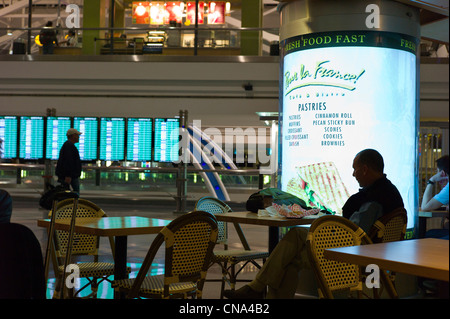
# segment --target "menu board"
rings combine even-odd
[[[165,11],[164,1],[152,1],[150,4],[150,24],[153,25],[160,25],[164,24],[164,19],[166,15],[166,9]]]
[[[71,128],[71,117],[47,117],[46,138],[46,158],[54,160],[58,159],[60,149],[64,143],[67,139],[66,133],[69,128]]]
[[[413,225],[417,190],[416,162],[417,146],[418,114],[417,81],[418,77],[416,53],[418,41],[410,36],[388,32],[336,31],[302,35],[284,40],[281,44],[283,59],[282,65],[280,125],[281,157],[281,189],[302,198],[312,206],[316,206],[341,215],[343,205],[350,195],[358,192],[360,186],[353,176],[353,160],[357,153],[368,148],[377,150],[384,158],[384,172],[400,192],[408,212],[408,228]]]
[[[149,24],[149,2],[147,1],[133,1],[132,6],[132,24]]]
[[[178,118],[171,118],[167,119],[159,118],[155,118],[155,140],[154,161],[161,162],[174,162],[178,161],[179,157],[179,127],[180,123]]]
[[[0,152],[1,158],[8,159],[17,157],[17,141],[18,125],[18,121],[16,116],[0,116],[0,133],[1,147]]]
[[[225,22],[225,7],[226,5],[224,1],[210,1],[208,5],[208,24],[224,24]]]
[[[169,24],[171,21],[175,21],[177,23],[182,23],[182,19],[184,8],[184,2],[176,1],[165,2],[165,8],[166,12],[164,22],[165,24]]]
[[[188,3],[187,1],[186,17],[186,21],[190,24],[195,24],[196,1],[189,1]],[[199,1],[198,4],[198,24],[203,24],[204,22],[204,8],[205,4],[204,1]]]
[[[111,161],[120,161],[124,160],[125,134],[125,118],[111,118],[102,117],[100,120],[100,160]]]
[[[98,134],[98,119],[95,117],[74,117],[74,128],[83,134],[81,134],[79,139],[79,143],[75,144],[79,151],[81,161],[88,161],[97,160]]]
[[[21,116],[20,121],[20,132],[19,153],[19,157],[23,159],[39,159],[43,158],[44,146],[43,148],[44,138],[44,117],[40,116]]]
[[[151,161],[152,157],[152,118],[127,118],[127,161]]]

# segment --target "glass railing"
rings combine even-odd
[[[242,55],[263,56],[278,55],[279,49],[279,28],[237,28],[215,27],[175,27],[163,26],[157,27],[97,28],[81,28],[77,29],[59,28],[53,28],[57,34],[57,43],[54,48],[53,54],[62,55]],[[39,38],[40,28],[0,28],[0,54],[30,54],[34,55],[43,54],[43,47]],[[69,31],[75,31],[74,41],[69,41]]]
[[[58,44],[54,49],[53,55],[76,56],[135,55],[151,57],[152,56],[279,56],[279,28],[251,28],[209,27],[201,26],[197,28],[190,26],[175,27],[169,26],[161,26],[159,27],[91,28],[84,28],[72,29],[59,27],[53,29],[57,32]],[[42,28],[8,28],[0,27],[0,55],[43,55],[43,47],[39,40],[39,34]],[[421,63],[430,64],[448,64],[448,53],[429,55],[421,52]],[[69,31],[75,31],[75,44],[67,46]]]
[[[259,169],[248,168],[236,169],[197,169],[191,166],[187,167],[185,176],[180,175],[180,168],[174,165],[165,167],[137,167],[115,166],[104,166],[84,165],[80,179],[82,192],[113,191],[117,193],[131,191],[137,194],[152,193],[164,194],[168,197],[176,198],[177,194],[183,193],[187,194],[204,193],[210,192],[205,183],[206,173],[214,173],[218,174],[225,190],[233,201],[233,194],[250,194],[266,187],[273,187],[274,175],[262,175]],[[53,185],[57,185],[56,177],[52,176],[45,164],[28,164],[0,163],[0,188],[19,190],[34,194],[42,194],[46,188],[45,183],[49,182]],[[180,179],[186,179],[185,189],[179,182]]]

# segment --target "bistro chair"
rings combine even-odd
[[[363,284],[360,266],[331,260],[324,257],[324,250],[326,249],[367,244],[372,244],[371,240],[361,228],[347,219],[340,216],[328,215],[317,219],[311,225],[307,238],[306,245],[307,251],[318,285],[319,298],[333,299],[336,292],[343,291],[349,291],[350,295],[356,291],[358,299],[363,296]],[[397,298],[396,292],[385,272],[380,269],[380,274],[381,280],[385,285],[389,285],[388,292],[392,298]]]
[[[77,262],[76,264],[79,268],[79,274],[80,278],[84,278],[89,282],[75,292],[71,289],[69,292],[69,297],[77,297],[86,287],[91,286],[91,293],[84,298],[97,297],[98,285],[104,280],[111,282],[108,277],[114,275],[114,263],[103,262],[99,262],[98,249],[99,251],[99,237],[92,235],[74,233],[72,242],[73,242],[71,254],[78,256],[88,256],[92,257],[93,261],[83,262]],[[65,279],[64,264],[64,260],[66,253],[69,240],[69,231],[54,230],[53,243],[51,252],[52,262],[56,280],[54,298],[60,298],[61,288]],[[102,209],[92,202],[85,199],[80,198],[77,205],[76,218],[95,218],[107,216]],[[60,201],[56,204],[55,213],[56,211],[55,219],[67,219],[71,218],[75,199],[69,198]],[[114,258],[114,242],[113,238],[109,238],[110,245],[112,250],[113,260]],[[127,267],[127,273],[131,272],[131,268]],[[49,218],[53,212],[49,211]]]
[[[227,282],[232,290],[234,290],[237,282],[248,282],[252,280],[237,279],[238,274],[242,271],[247,264],[252,262],[259,270],[262,266],[255,261],[261,259],[263,263],[269,256],[269,252],[251,250],[239,225],[240,224],[234,223],[234,225],[244,249],[228,249],[228,223],[218,221],[219,233],[217,243],[225,245],[223,250],[215,250],[212,264],[216,263],[222,268],[221,290],[220,297],[222,300],[225,287],[225,282]],[[198,200],[195,206],[195,210],[199,210],[206,211],[212,214],[221,214],[233,211],[227,204],[216,198],[207,196]],[[244,263],[237,269],[238,264],[242,262]],[[207,280],[211,282],[216,280]]]
[[[42,253],[40,244],[33,232],[27,227],[23,225],[14,223],[0,223],[0,299],[45,299],[46,288],[45,286],[44,265]]]
[[[369,231],[368,234],[369,237],[373,243],[382,243],[387,242],[400,241],[405,239],[407,224],[407,212],[405,208],[398,208],[387,214],[380,217],[374,224]],[[395,279],[396,275],[395,272],[389,271],[388,270],[389,278],[394,286],[395,284]],[[382,292],[377,290],[373,290],[374,294],[374,297],[378,297],[378,295]]]
[[[136,278],[118,280],[114,281],[112,285],[116,292],[125,293],[128,299],[138,297],[162,299],[195,297],[201,299],[206,274],[213,255],[213,251],[216,241],[218,232],[216,219],[212,214],[201,211],[193,211],[177,218],[159,232],[150,247]],[[148,273],[156,255],[163,244],[165,248],[165,256],[164,275],[152,275]]]
[[[369,238],[371,239],[373,243],[377,243],[397,241],[403,240],[405,238],[407,223],[407,210],[403,208],[399,208],[387,214],[380,217],[374,224],[368,233]]]

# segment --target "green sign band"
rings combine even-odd
[[[335,31],[331,32],[325,32],[306,34],[286,39],[281,42],[281,47],[283,55],[303,50],[332,47],[343,47],[347,46],[362,47],[382,47],[403,50],[411,53],[416,54],[419,43],[419,40],[413,37],[408,35],[390,32],[372,31]]]

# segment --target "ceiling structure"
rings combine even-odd
[[[418,7],[421,11],[421,26],[422,46],[435,51],[435,56],[439,50],[438,56],[448,57],[449,29],[448,13],[449,11],[449,0],[394,0],[411,6]],[[8,52],[8,48],[12,46],[13,41],[27,36],[26,30],[14,30],[14,28],[28,28],[28,10],[29,0],[0,0],[0,52]],[[82,7],[84,0],[33,0],[32,23],[32,28],[42,28],[48,20],[53,20],[56,25],[57,20],[63,21],[68,14],[65,11],[65,7],[69,4],[75,4]],[[276,7],[282,2],[289,2],[297,0],[284,0],[280,1],[266,0],[262,0],[264,4],[263,19],[263,27],[276,29],[279,28],[279,14]],[[241,20],[240,9],[242,0],[230,0],[232,13],[226,19],[227,27],[234,28],[241,28]],[[274,41],[278,41],[278,35],[273,32],[263,32],[263,52],[269,52],[269,44]],[[131,4],[133,0],[115,0],[116,5],[122,6],[127,10],[131,10]]]
[[[448,45],[449,41],[449,0],[397,0],[396,1],[420,8],[421,10],[420,20],[421,28],[421,37],[424,39]]]

